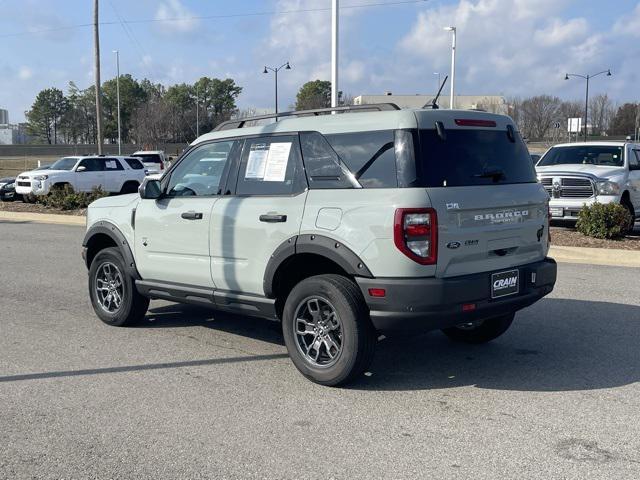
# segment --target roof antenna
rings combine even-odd
[[[439,89],[435,98],[426,104],[421,108],[425,109],[423,108],[439,109],[438,103],[437,102],[446,83],[448,78],[448,75],[446,75]]]

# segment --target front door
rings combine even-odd
[[[640,149],[634,149],[629,151],[629,173],[630,195],[635,211],[636,216],[640,216]]]
[[[75,175],[76,181],[73,186],[76,191],[86,192],[90,192],[96,187],[102,187],[104,180],[104,159],[100,158],[84,158],[77,166]]]
[[[244,141],[237,177],[227,183],[231,194],[223,197],[214,204],[212,216],[211,241],[212,254],[211,268],[216,287],[223,290],[264,295],[263,279],[267,263],[278,246],[299,233],[307,194],[307,188],[297,136],[288,134],[249,138]]]
[[[194,148],[183,157],[180,162],[163,182],[163,196],[156,200],[142,200],[136,210],[135,237],[135,248],[138,271],[144,280],[151,280],[203,287],[215,287],[211,274],[210,261],[211,217],[212,211],[221,194],[220,187],[224,181],[230,160],[236,150],[237,140],[202,144]]]

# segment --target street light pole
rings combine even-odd
[[[455,105],[454,96],[455,98],[455,70],[456,52],[457,28],[454,26],[444,27],[444,30],[452,32],[451,62],[451,70],[450,93],[450,109],[454,109]]]
[[[117,50],[112,51],[116,54],[116,59],[117,75],[116,79],[117,99],[117,117],[118,139],[118,155],[122,155],[121,142],[121,120],[120,97],[120,93],[119,82],[120,78],[119,59],[119,51]]]
[[[589,89],[589,83],[590,79],[606,73],[608,77],[612,75],[610,69],[601,71],[595,74],[589,75],[573,74],[567,73],[565,76],[565,80],[569,80],[571,76],[581,78],[586,80],[585,108],[584,125],[584,142],[588,141],[587,140],[588,134],[588,111]]]
[[[332,0],[332,26],[331,69],[331,107],[334,108],[338,106],[339,97],[338,74],[338,65],[339,61],[338,57],[339,33],[339,0]]]
[[[438,81],[436,91],[437,92],[440,87],[441,81],[441,73],[439,72],[433,72],[434,77],[436,74],[438,78],[437,83]]]
[[[264,74],[268,74],[269,70],[270,71],[274,72],[275,76],[275,107],[276,121],[278,120],[277,116],[278,112],[278,73],[281,69],[290,70],[291,68],[289,62],[286,63],[278,67],[273,67],[265,66],[263,72]]]
[[[199,138],[199,86],[196,82],[196,138]]]

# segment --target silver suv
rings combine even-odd
[[[160,180],[146,179],[138,194],[100,199],[89,207],[83,257],[89,270],[89,292],[96,314],[108,325],[125,326],[144,318],[150,299],[164,299],[281,321],[285,342],[293,363],[308,379],[326,385],[344,384],[365,371],[372,359],[378,332],[400,328],[441,329],[453,340],[474,343],[488,342],[508,330],[516,312],[551,292],[556,280],[556,263],[547,257],[549,245],[548,195],[538,181],[526,148],[510,118],[476,111],[400,110],[394,105],[387,104],[279,114],[279,122],[250,127],[268,116],[232,121],[197,139]]]

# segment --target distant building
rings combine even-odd
[[[9,114],[8,110],[4,109],[0,109],[0,125],[5,125],[9,124]]]
[[[0,145],[12,145],[16,143],[16,130],[12,126],[8,125],[0,125]]]
[[[395,95],[390,92],[382,95],[361,95],[354,98],[354,104],[359,105],[379,103],[394,103],[401,108],[421,108],[426,104],[431,102],[436,94],[428,95],[417,94],[415,95]],[[489,112],[503,114],[508,114],[508,106],[506,100],[503,96],[489,95],[455,95],[455,109],[481,109]],[[438,100],[439,107],[445,109],[449,107],[449,97],[442,95]]]

